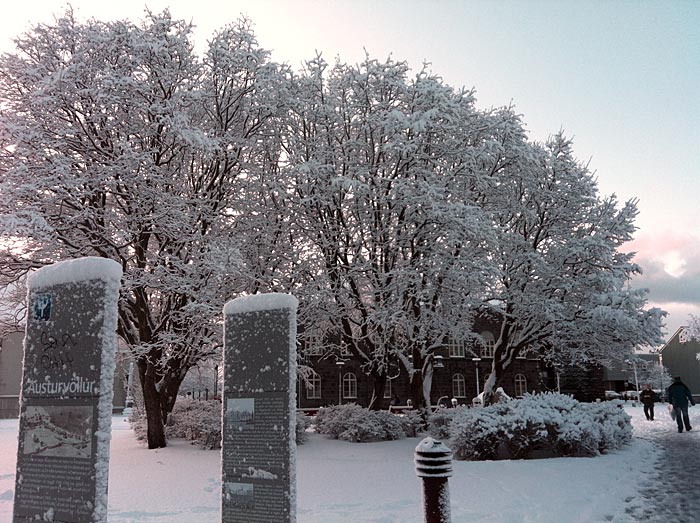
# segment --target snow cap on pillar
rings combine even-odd
[[[270,293],[266,294],[260,294],[240,297],[232,300],[226,303],[223,310],[225,315],[268,310],[287,309],[297,310],[298,304],[298,300],[293,295],[282,293]]]

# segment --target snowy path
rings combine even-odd
[[[628,506],[626,511],[635,521],[652,522],[696,523],[700,518],[700,498],[697,494],[700,483],[700,430],[700,406],[691,407],[689,413],[693,431],[678,433],[675,421],[671,420],[665,404],[657,405],[654,422],[648,422],[639,417],[635,427],[635,436],[655,442],[659,449],[654,465],[654,471],[646,477],[639,479],[639,490],[642,497],[651,504],[644,509],[634,500],[627,501]]]

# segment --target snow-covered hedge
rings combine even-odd
[[[217,449],[221,447],[221,402],[217,400],[209,401],[202,401],[191,399],[181,399],[176,402],[172,412],[168,417],[166,428],[166,438],[183,438],[206,449]]]
[[[580,403],[569,396],[553,393],[526,395],[521,399],[484,408],[468,409],[455,409],[454,417],[449,426],[449,443],[456,459],[469,460],[514,459],[554,456],[591,456],[621,447],[631,441],[632,431],[629,415],[615,402],[595,403]]]
[[[221,403],[217,400],[204,401],[182,398],[176,402],[172,412],[168,417],[165,431],[167,439],[178,438],[184,438],[206,449],[219,449],[221,442]],[[129,420],[138,440],[146,440],[146,433],[147,427],[144,410],[137,405],[130,415]]]
[[[428,425],[428,432],[433,438],[444,441],[448,439],[450,435],[449,428],[456,414],[467,408],[465,407],[460,407],[456,408],[441,408],[429,414],[427,421]]]
[[[312,423],[312,418],[300,412],[297,412],[296,417],[296,441],[297,445],[303,444],[307,440],[308,436],[306,429],[310,427]]]
[[[416,437],[420,432],[424,432],[426,427],[426,423],[421,415],[420,411],[413,409],[403,411],[401,414],[397,415],[402,425],[404,431],[408,437]]]
[[[166,425],[166,439],[183,438],[205,449],[221,449],[221,402],[217,400],[203,401],[181,398],[176,403]],[[146,439],[146,428],[145,411],[138,409],[134,409],[129,419],[138,439],[142,441]],[[297,445],[307,440],[305,430],[311,423],[309,419],[302,414],[297,413],[296,434],[295,434]]]
[[[385,411],[371,411],[354,403],[337,406],[333,406],[320,409],[316,416],[315,422],[317,432],[327,435],[334,439],[339,439],[354,442],[361,442],[402,439],[408,434],[415,433],[412,425],[414,421],[412,416],[401,416]]]

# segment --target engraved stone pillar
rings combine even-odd
[[[116,341],[117,309],[121,271],[120,265],[112,260],[90,257],[67,261],[48,266],[30,275],[28,283],[28,315],[25,340],[23,377],[21,390],[18,452],[13,523],[29,523],[37,520],[67,523],[107,523],[107,488]]]
[[[294,523],[296,519],[295,481],[296,367],[296,298],[286,294],[266,294],[239,298],[228,303],[224,308],[224,376],[222,406],[222,523]]]

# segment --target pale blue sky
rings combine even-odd
[[[202,47],[213,31],[245,12],[254,22],[260,45],[272,50],[273,59],[297,66],[320,50],[329,62],[339,55],[341,60],[353,63],[363,59],[364,49],[379,60],[390,54],[418,69],[424,60],[452,86],[475,88],[479,107],[514,104],[534,139],[543,139],[562,128],[573,138],[576,154],[597,172],[602,193],[616,193],[621,199],[640,198],[639,232],[634,246],[646,275],[637,282],[651,288],[651,301],[672,312],[667,322],[670,335],[687,320],[689,313],[700,314],[700,212],[697,205],[700,178],[700,1],[468,1],[370,0],[320,1],[303,0],[199,1],[123,0],[109,3],[73,0],[72,4],[79,17],[141,19],[146,3],[156,12],[169,5],[174,16],[195,22],[197,43]],[[26,28],[28,21],[48,21],[66,5],[64,1],[26,0],[6,6],[0,25],[0,49],[10,49],[10,38]]]

